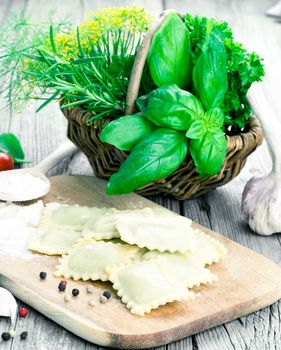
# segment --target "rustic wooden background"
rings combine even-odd
[[[209,16],[228,21],[234,29],[235,37],[244,43],[247,48],[256,51],[264,57],[267,76],[265,80],[267,97],[275,112],[279,113],[281,82],[281,24],[265,16],[264,11],[273,4],[274,0],[130,0],[0,0],[0,24],[6,20],[9,14],[22,8],[27,9],[35,22],[47,16],[50,10],[56,8],[59,16],[68,16],[77,22],[83,19],[85,12],[99,7],[141,5],[147,8],[150,13],[156,14],[167,8],[174,8],[182,12]],[[265,143],[250,158],[239,177],[226,186],[195,200],[182,202],[162,197],[153,197],[152,200],[193,219],[195,221],[225,235],[238,242],[266,256],[281,265],[281,241],[278,235],[270,237],[258,237],[248,228],[242,217],[240,208],[241,194],[246,183],[252,176],[260,175],[270,170],[271,162]],[[281,325],[280,321],[281,301],[258,312],[182,340],[156,349],[182,350],[180,349],[193,350],[247,350],[281,349]],[[32,105],[19,115],[7,110],[0,111],[0,133],[10,131],[20,137],[28,158],[35,164],[54,150],[66,139],[66,122],[57,105],[53,104],[38,114],[35,113],[36,106]],[[6,343],[0,342],[0,349],[57,350],[102,349],[73,335],[35,311],[31,310],[30,315],[25,319],[17,319],[17,333],[26,330],[30,333],[27,342],[20,342],[19,337]],[[70,175],[93,175],[86,158],[78,151],[71,158],[60,163],[49,175],[65,174]],[[0,318],[0,333],[9,329],[9,322]]]

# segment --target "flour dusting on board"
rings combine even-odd
[[[25,259],[31,259],[34,255],[26,249],[26,243],[28,236],[36,230],[35,227],[38,226],[41,212],[43,208],[43,201],[38,201],[37,203],[27,206],[22,206],[9,203],[0,203],[0,255],[11,256],[17,257],[18,256]]]

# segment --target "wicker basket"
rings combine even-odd
[[[195,167],[193,161],[189,154],[178,170],[171,175],[146,186],[136,192],[144,196],[163,193],[170,195],[180,200],[183,200],[198,196],[225,184],[237,176],[245,164],[247,156],[253,152],[262,142],[263,138],[263,131],[257,118],[253,118],[250,123],[250,127],[249,131],[231,137],[227,136],[227,154],[226,159],[218,175],[201,180]],[[99,123],[93,126],[87,126],[87,120],[90,118],[91,114],[79,108],[76,107],[70,110],[64,109],[63,112],[68,121],[68,137],[87,157],[97,177],[107,179],[119,169],[120,165],[126,158],[127,154],[108,144],[102,143],[99,138],[100,131],[107,121],[103,121],[103,124]]]
[[[199,176],[192,159],[189,154],[178,170],[171,175],[148,185],[135,192],[145,196],[163,193],[174,197],[180,200],[183,200],[198,196],[225,184],[238,175],[245,164],[247,156],[251,153],[262,143],[263,137],[262,129],[258,120],[254,117],[250,123],[248,131],[235,136],[227,137],[227,156],[219,174],[215,176],[206,178],[202,180]],[[88,127],[87,121],[92,115],[79,108],[76,107],[72,109],[64,109],[63,112],[68,121],[68,138],[78,146],[87,157],[93,169],[96,176],[107,179],[119,169],[120,165],[127,157],[127,153],[123,152],[108,144],[102,143],[98,137],[102,128],[109,120],[104,120]],[[165,20],[166,16],[172,11],[168,10],[161,14],[159,18],[148,32],[144,38],[140,49],[136,57],[129,84],[126,103],[126,114],[131,114],[134,112],[135,102],[138,94],[142,73],[152,38],[155,32]]]

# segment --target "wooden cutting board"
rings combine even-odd
[[[70,292],[72,288],[80,288],[80,296],[67,303],[63,301],[64,293],[59,293],[57,287],[59,279],[52,276],[58,258],[38,255],[36,259],[26,260],[18,258],[14,259],[0,256],[0,284],[8,289],[16,296],[65,328],[88,341],[105,346],[123,348],[144,348],[157,346],[171,342],[250,313],[269,305],[281,298],[281,269],[274,263],[262,256],[198,224],[194,226],[219,239],[228,249],[228,254],[222,262],[214,265],[211,269],[218,277],[218,282],[206,287],[196,288],[197,298],[193,301],[172,303],[161,307],[144,317],[137,316],[130,313],[120,301],[114,292],[112,298],[105,304],[99,304],[99,297],[105,289],[111,289],[110,283],[97,282],[92,284],[94,288],[94,293],[90,295],[86,293],[85,286],[91,283],[69,281],[67,287]],[[119,209],[150,207],[158,205],[135,194],[118,196],[105,196],[105,190],[106,182],[95,178],[78,176],[72,177],[60,176],[51,178],[51,191],[44,199],[45,203],[52,201],[73,204],[104,207],[115,207]],[[38,274],[42,270],[48,272],[48,278],[44,281],[39,281]],[[96,301],[96,305],[90,307],[87,302],[92,299]]]

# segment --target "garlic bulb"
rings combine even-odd
[[[262,91],[261,84],[254,83],[248,93],[248,99],[256,115],[259,119],[262,125],[265,137],[270,153],[273,165],[270,173],[263,177],[253,177],[247,184],[244,189],[242,196],[242,211],[252,230],[261,235],[270,235],[274,233],[281,232],[281,149],[281,124],[269,106]]]
[[[17,312],[17,303],[15,299],[11,293],[7,290],[3,288],[0,287],[0,316],[6,317],[10,317],[12,325],[16,324],[15,323]]]

